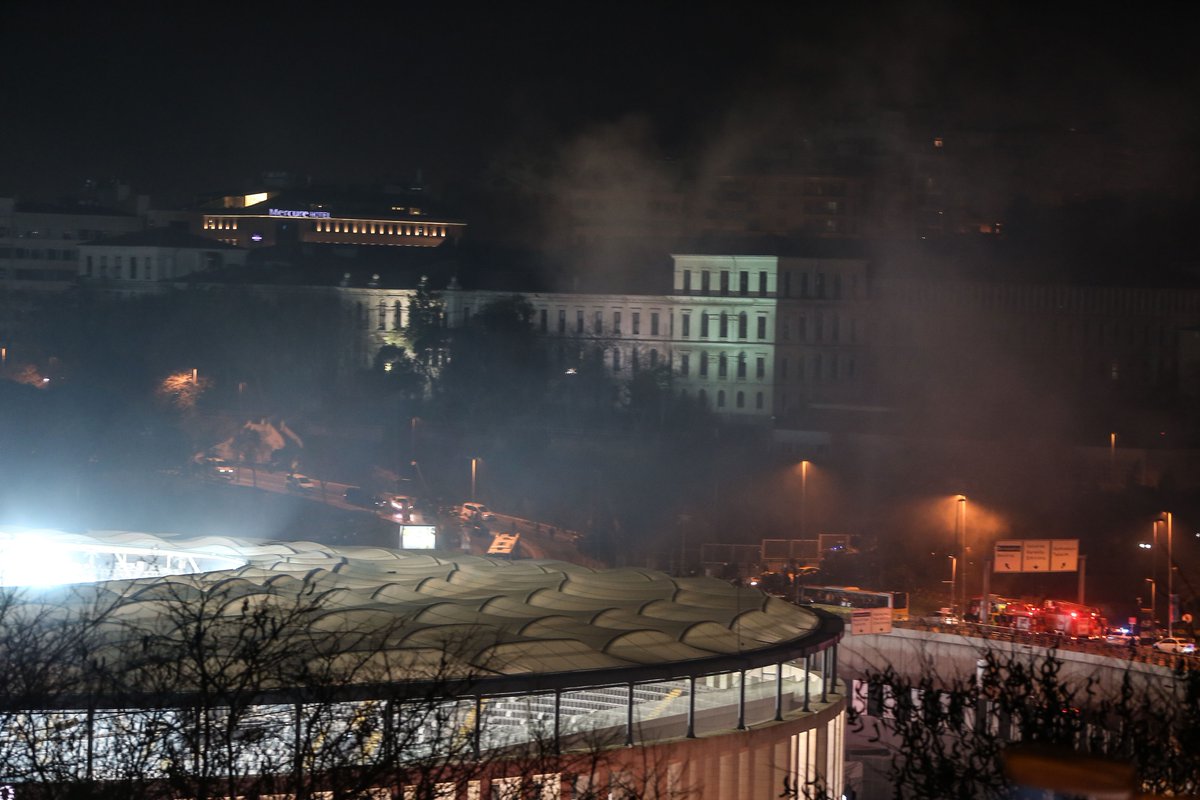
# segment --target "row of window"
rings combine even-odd
[[[748,375],[748,359],[746,353],[739,353],[733,359],[735,376],[739,379],[746,379]],[[716,377],[726,379],[729,375],[729,365],[730,359],[728,354],[721,352],[716,357]],[[710,364],[712,360],[707,352],[702,351],[698,354],[697,363],[697,373],[700,378],[708,377],[710,373]],[[689,377],[691,373],[691,352],[680,352],[679,375],[683,377]],[[761,380],[766,378],[766,355],[756,355],[754,365],[754,378]]]
[[[0,239],[7,238],[11,235],[12,239],[56,239],[68,241],[74,240],[89,241],[131,232],[128,230],[119,230],[109,231],[94,229],[78,229],[53,231],[49,229],[27,230],[16,230],[0,227]]]
[[[648,315],[646,333],[651,336],[663,336],[660,311],[650,311]],[[629,317],[629,333],[634,336],[643,335],[643,316],[641,311],[632,311]],[[611,327],[608,332],[612,335],[623,335],[623,311],[613,310],[611,320]],[[591,334],[600,335],[605,334],[604,319],[604,312],[597,310],[592,315]],[[574,334],[581,335],[587,332],[585,322],[585,310],[576,308],[573,330]],[[566,309],[558,309],[556,331],[559,335],[566,335],[568,331],[568,313]],[[543,308],[538,311],[538,330],[542,333],[549,333],[549,309]],[[464,312],[469,317],[469,308]]]
[[[784,298],[792,298],[794,274],[799,299],[822,299],[841,300],[843,296],[843,282],[841,273],[835,273],[828,277],[822,270],[812,273],[805,271],[785,270],[781,273],[782,283],[779,293]],[[712,276],[716,272],[718,283],[716,294],[720,296],[751,296],[751,274],[747,271],[737,272],[737,287],[731,288],[732,273],[728,270],[699,270],[699,295],[713,295]],[[757,275],[756,295],[762,297],[770,294],[768,272],[760,271]],[[683,269],[682,274],[682,292],[689,295],[695,291],[692,269]],[[858,275],[850,275],[850,297],[858,297]]]
[[[106,278],[136,280],[155,280],[159,277],[168,277],[174,266],[174,258],[170,256],[160,256],[156,267],[154,258],[147,256],[129,256],[126,260],[120,255],[113,255],[111,266],[109,256],[105,255],[95,256],[89,255],[84,258],[83,276],[90,278]]]
[[[734,407],[743,410],[746,406],[746,393],[740,390],[734,393]],[[716,408],[722,409],[727,407],[727,395],[725,390],[721,389],[716,392]],[[755,392],[754,405],[755,410],[762,411],[765,407],[765,397],[763,391]],[[704,389],[699,389],[697,393],[697,400],[702,407],[709,408],[708,392]],[[683,398],[689,397],[686,389],[681,392]]]
[[[818,311],[813,315],[811,329],[809,323],[809,318],[805,315],[792,316],[788,315],[780,317],[780,341],[791,341],[794,330],[797,341],[804,342],[808,341],[838,343],[843,341],[841,319],[837,313],[831,313],[828,318],[828,331],[826,327],[826,317]],[[857,320],[851,317],[848,322],[847,341],[851,344],[857,344],[859,336]],[[828,340],[825,333],[829,333]]]
[[[0,246],[0,258],[9,258],[39,260],[53,260],[72,261],[78,259],[78,251],[73,248],[48,248],[42,249]]]
[[[847,355],[843,358],[837,353],[822,354],[817,352],[806,361],[805,356],[797,356],[791,378],[795,383],[849,380],[854,380],[858,377],[856,359],[854,355]],[[789,358],[781,357],[778,367],[778,379],[781,384],[789,380]]]
[[[326,233],[365,234],[399,236],[424,236],[444,238],[446,234],[446,226],[441,224],[417,224],[376,221],[338,220],[319,220],[313,223],[312,231]]]

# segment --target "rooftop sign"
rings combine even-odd
[[[285,209],[269,208],[268,212],[269,216],[278,217],[323,218],[330,218],[330,212],[322,211],[291,210]]]

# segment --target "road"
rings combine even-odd
[[[483,528],[473,530],[460,522],[456,516],[439,517],[415,511],[410,513],[408,524],[436,524],[443,538],[440,544],[444,550],[458,549],[477,555],[485,555],[495,533],[516,533],[521,537],[515,557],[560,560],[600,568],[601,563],[580,554],[578,546],[581,536],[544,523],[501,514],[484,524]],[[310,491],[302,491],[288,484],[288,473],[276,472],[261,468],[234,466],[233,472],[226,477],[211,473],[208,479],[237,486],[302,497],[342,509],[370,513],[374,510],[345,502],[345,492],[351,485],[330,481],[321,481],[310,475],[316,487]],[[406,521],[390,510],[377,510],[378,516],[399,525]]]

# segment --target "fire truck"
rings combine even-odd
[[[1108,624],[1099,609],[1071,602],[1055,600],[1045,600],[1040,604],[992,595],[987,620],[989,624],[1031,633],[1057,633],[1070,638],[1086,638],[1103,637]],[[976,619],[982,604],[980,598],[976,598],[971,602],[969,611]]]

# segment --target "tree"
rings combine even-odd
[[[1064,764],[1090,757],[1132,765],[1138,791],[1167,795],[1192,792],[1200,782],[1200,763],[1193,756],[1200,744],[1200,672],[1181,667],[1170,681],[1137,680],[1127,671],[1117,692],[1102,692],[1094,678],[1072,684],[1061,677],[1062,662],[1052,650],[1042,657],[1022,658],[1016,651],[984,650],[977,676],[945,678],[931,662],[917,678],[900,675],[891,666],[868,670],[860,684],[859,706],[866,709],[865,716],[852,712],[850,724],[893,752],[889,774],[897,798],[1010,797],[1014,788],[1004,760],[1016,741],[1033,746]]]
[[[440,365],[448,337],[445,316],[445,305],[440,295],[430,288],[427,276],[422,276],[410,301],[407,322],[404,328],[404,335],[418,370],[428,382],[435,376]]]

